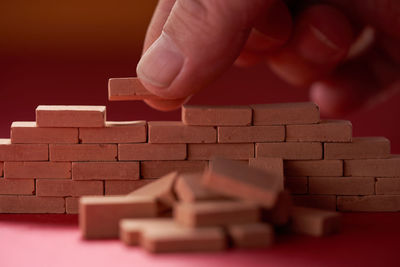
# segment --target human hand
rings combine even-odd
[[[349,1],[341,0],[295,1],[295,16],[290,13],[287,5],[281,0],[160,0],[154,14],[147,33],[144,46],[144,53],[137,67],[137,75],[149,91],[166,99],[162,101],[147,100],[148,105],[158,109],[167,110],[179,107],[186,99],[212,82],[234,63],[243,66],[264,62],[278,75],[286,81],[297,86],[310,87],[310,98],[319,105],[322,113],[329,115],[340,115],[371,101],[377,101],[376,95],[399,88],[400,60],[400,2],[396,0],[357,0]],[[376,36],[374,44],[368,47],[368,37],[373,37],[374,31]],[[372,26],[369,31],[362,31],[366,25]],[[355,39],[363,32],[362,38]],[[289,7],[294,8],[290,2]]]

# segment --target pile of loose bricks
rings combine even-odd
[[[271,246],[274,242],[276,227],[282,232],[291,232],[315,236],[323,236],[333,234],[340,230],[340,214],[336,212],[296,206],[292,206],[290,194],[282,187],[283,176],[275,172],[252,167],[245,163],[219,158],[212,159],[206,171],[195,173],[184,173],[172,172],[151,183],[123,196],[85,196],[80,199],[79,223],[83,237],[89,239],[120,238],[126,245],[133,246],[138,245],[150,252],[215,251],[230,248],[259,248]]]

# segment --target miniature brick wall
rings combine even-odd
[[[0,213],[77,213],[79,197],[85,195],[110,195],[125,194],[174,170],[182,172],[198,172],[203,170],[211,157],[216,156],[245,161],[254,158],[266,158],[257,167],[270,168],[272,163],[276,168],[276,158],[284,159],[285,187],[292,193],[295,204],[344,211],[400,211],[400,156],[390,155],[390,141],[382,137],[352,138],[352,127],[349,121],[320,121],[319,110],[314,103],[292,103],[243,106],[183,106],[182,111],[182,121],[147,122],[143,121],[127,122],[106,122],[106,111],[104,106],[39,106],[36,111],[36,122],[14,122],[11,127],[11,139],[0,139]]]

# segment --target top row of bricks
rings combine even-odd
[[[285,103],[283,104],[262,104],[247,106],[202,106],[184,105],[182,108],[182,122],[186,125],[209,126],[236,126],[259,125],[276,125],[299,124],[311,124],[320,122],[319,108],[313,103]],[[38,127],[105,127],[106,115],[106,110],[105,106],[47,106],[39,105],[36,110],[36,123]]]

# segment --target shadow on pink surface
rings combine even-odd
[[[109,240],[87,241],[81,239],[78,227],[78,219],[76,215],[52,215],[0,214],[0,266],[94,266],[98,267],[105,266],[189,266],[238,266],[377,266],[396,266],[398,262],[398,252],[400,236],[400,213],[345,213],[343,217],[343,228],[340,234],[323,238],[317,238],[295,235],[280,235],[275,245],[267,249],[245,250],[232,250],[216,253],[190,253],[162,254],[156,255],[150,254],[139,248],[125,246],[117,240]]]

